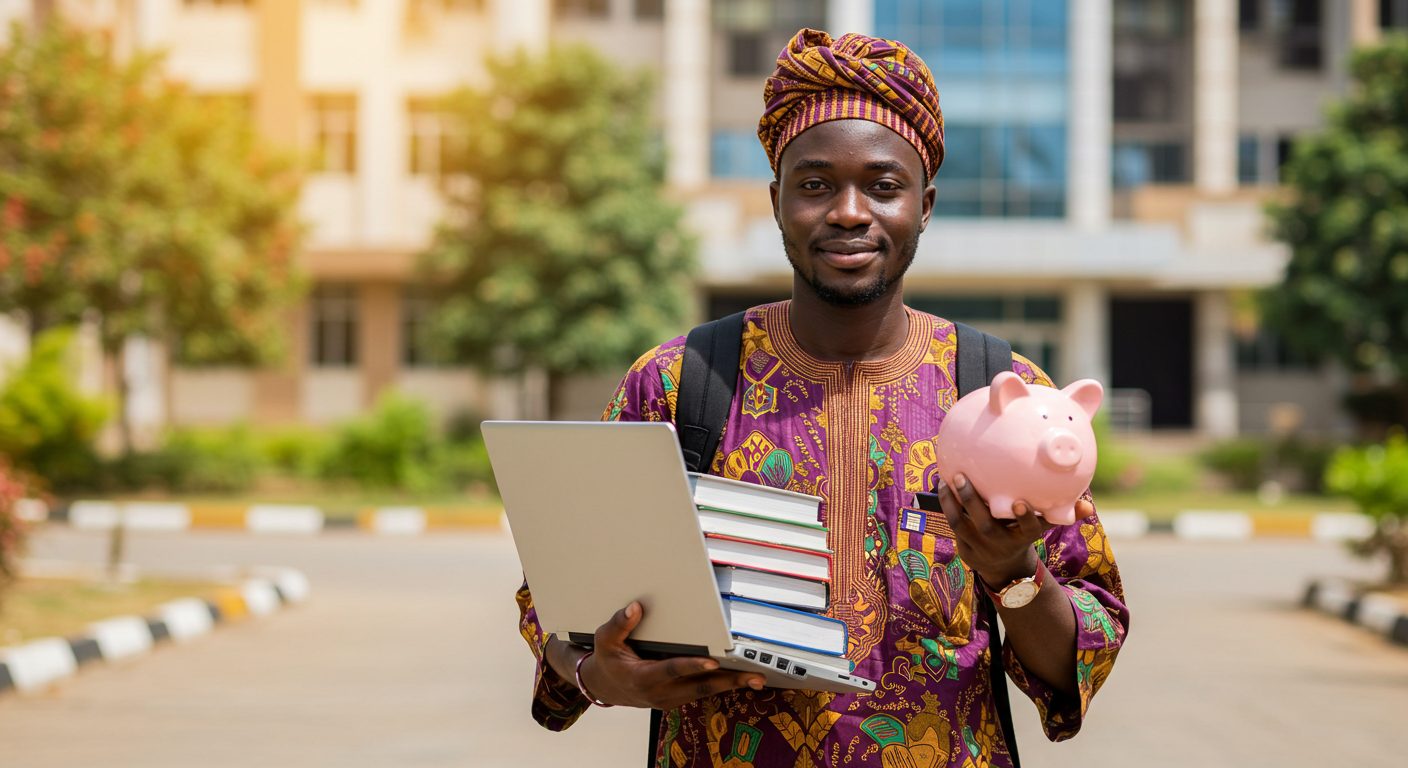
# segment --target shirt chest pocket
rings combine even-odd
[[[887,580],[893,601],[907,600],[911,609],[932,624],[934,637],[943,637],[953,645],[965,645],[971,636],[975,598],[975,575],[957,553],[953,534],[942,514],[905,507],[900,509],[890,531],[894,544],[887,562]]]

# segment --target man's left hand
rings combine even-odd
[[[1039,565],[1033,544],[1046,530],[1053,528],[1024,501],[1013,503],[1014,519],[1004,520],[993,517],[986,503],[962,474],[955,477],[955,488],[951,488],[941,482],[937,490],[940,505],[954,533],[959,555],[991,588],[998,589],[1016,580],[1034,575]],[[1093,505],[1086,498],[1077,503],[1076,516],[1079,520],[1093,513]]]

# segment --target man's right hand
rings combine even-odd
[[[720,670],[717,661],[706,657],[674,657],[658,661],[642,659],[625,642],[642,618],[643,610],[639,602],[633,602],[617,612],[596,630],[594,637],[594,653],[580,666],[581,680],[586,689],[599,700],[606,704],[670,710],[700,698],[744,687],[760,690],[766,679],[757,673]],[[574,667],[579,652],[569,656]]]

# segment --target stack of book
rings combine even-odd
[[[794,658],[804,658],[814,666],[850,673],[854,665],[844,657],[847,643],[845,623],[823,615],[829,604],[830,562],[826,527],[818,523],[821,498],[695,472],[689,475],[700,524],[732,635],[766,654],[769,645]]]

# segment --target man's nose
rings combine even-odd
[[[826,220],[828,224],[838,228],[847,229],[853,229],[869,225],[872,219],[868,206],[868,202],[862,191],[853,187],[844,187],[836,196],[830,209]]]

